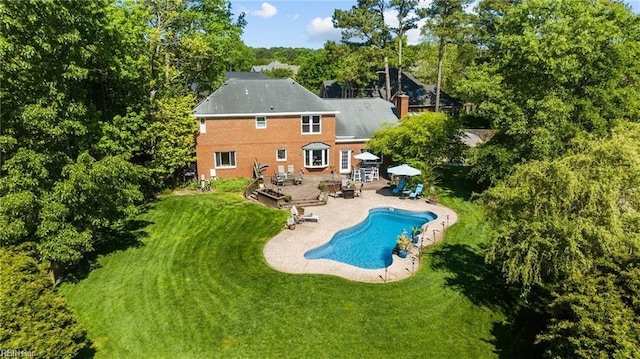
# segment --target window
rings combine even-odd
[[[287,150],[285,149],[277,149],[276,152],[276,160],[279,161],[286,161],[287,159]]]
[[[206,133],[206,123],[204,118],[201,118],[200,121],[200,133]]]
[[[302,134],[317,134],[321,133],[321,115],[303,115],[302,118]]]
[[[235,151],[231,151],[227,152],[215,152],[215,164],[216,168],[235,168],[236,166],[236,155]]]
[[[328,157],[328,149],[318,149],[316,150],[305,150],[305,167],[318,168],[327,167]]]
[[[258,116],[257,118],[256,116],[256,128],[258,129],[262,129],[267,128],[267,126],[266,117],[262,116]]]

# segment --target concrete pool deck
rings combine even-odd
[[[300,274],[327,274],[362,282],[381,283],[388,282],[404,279],[410,276],[419,269],[420,242],[412,248],[410,255],[403,259],[394,254],[392,263],[385,274],[385,268],[377,269],[365,269],[327,259],[318,259],[308,260],[303,256],[306,252],[328,242],[337,231],[353,226],[363,221],[368,216],[370,208],[391,207],[415,211],[430,211],[439,216],[433,221],[428,223],[428,228],[421,239],[424,247],[429,246],[443,237],[443,228],[454,224],[457,220],[457,214],[449,208],[439,205],[428,204],[424,198],[416,200],[404,199],[391,195],[389,189],[385,188],[377,191],[363,191],[363,196],[353,199],[329,198],[327,205],[305,208],[305,214],[319,215],[319,222],[307,222],[297,225],[295,230],[285,229],[266,244],[262,252],[267,262],[274,269],[282,272]],[[434,241],[433,229],[437,230]]]

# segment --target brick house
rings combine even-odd
[[[328,174],[333,169],[341,173],[349,173],[354,165],[353,155],[362,151],[371,135],[385,122],[398,123],[398,118],[394,105],[381,99],[322,99],[291,79],[255,79],[249,80],[232,78],[198,105],[193,112],[200,125],[196,140],[197,170],[199,179],[246,177],[253,177],[255,161],[269,166],[265,173],[269,175],[278,172],[298,173],[302,168],[305,174]],[[406,103],[401,107],[406,111],[408,100],[401,97]]]

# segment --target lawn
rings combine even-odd
[[[510,342],[510,334],[500,330],[505,319],[498,292],[488,280],[490,276],[483,263],[479,247],[488,235],[488,229],[480,221],[475,204],[453,198],[449,204],[460,211],[460,221],[447,231],[447,239],[424,254],[424,266],[413,277],[399,282],[384,284],[357,283],[331,276],[286,274],[275,271],[267,265],[262,255],[263,245],[282,229],[285,213],[248,202],[237,194],[214,193],[186,196],[167,196],[152,204],[138,219],[140,241],[100,257],[97,268],[75,283],[65,283],[60,289],[94,344],[95,358],[213,358],[385,358],[390,357],[463,358],[493,358],[505,355],[500,343]]]

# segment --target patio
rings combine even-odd
[[[439,205],[428,204],[424,198],[418,200],[402,199],[391,193],[386,180],[381,180],[376,183],[366,183],[362,198],[348,199],[330,197],[325,206],[307,208],[306,213],[318,214],[319,220],[316,224],[307,222],[297,226],[295,230],[284,230],[266,244],[263,253],[268,264],[276,270],[289,273],[329,274],[356,281],[381,283],[400,280],[410,276],[420,268],[420,245],[425,247],[434,243],[441,239],[447,228],[457,222],[457,214],[449,208]],[[369,215],[369,209],[378,207],[391,207],[416,211],[430,211],[438,215],[437,219],[430,223],[427,231],[422,234],[421,242],[413,247],[410,255],[403,259],[394,254],[392,266],[379,269],[364,269],[339,262],[323,259],[306,260],[304,253],[329,241],[337,231],[354,225],[363,221]],[[306,177],[304,186],[312,186],[316,182],[315,195],[318,193],[317,186],[320,180],[308,181]],[[298,186],[296,193],[305,194],[303,186]]]
[[[290,184],[279,186],[274,185],[269,181],[265,181],[265,188],[267,188],[278,191],[286,195],[290,195],[292,200],[290,205],[301,205],[305,206],[312,205],[305,202],[312,200],[317,200],[319,195],[324,195],[319,186],[321,182],[328,182],[335,181],[339,182],[345,179],[349,179],[348,175],[306,175],[303,179],[302,183],[297,185]],[[364,198],[370,192],[375,193],[389,187],[389,180],[381,177],[380,179],[373,180],[369,182],[363,182],[364,186],[362,188]],[[359,189],[359,182],[354,182],[358,185],[355,187]],[[327,191],[331,192],[332,188],[328,188]]]

